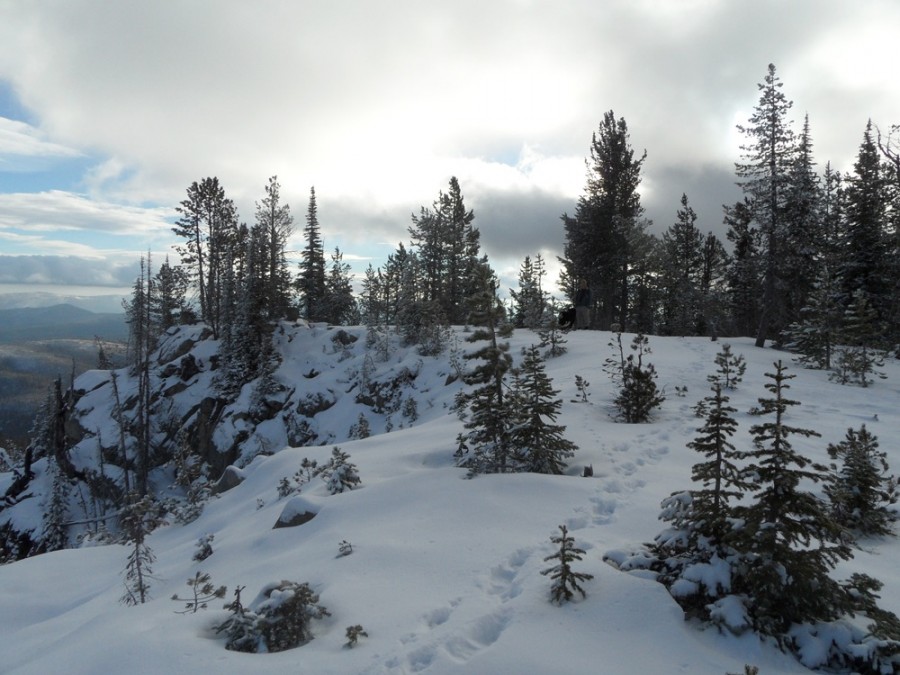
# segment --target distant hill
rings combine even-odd
[[[38,340],[61,339],[74,339],[93,340],[96,335],[105,340],[124,341],[127,337],[127,327],[123,313],[96,313],[67,304],[58,304],[54,306],[5,309],[0,309],[0,343],[10,344]]]
[[[46,395],[48,388],[57,376],[63,377],[67,384],[73,368],[76,375],[97,366],[98,352],[94,337],[100,336],[104,343],[104,350],[110,358],[121,357],[122,346],[127,338],[127,327],[123,314],[96,313],[67,304],[59,304],[49,307],[0,309],[0,446],[4,438],[23,444],[31,425],[34,414]]]

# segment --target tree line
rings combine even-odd
[[[885,135],[869,120],[852,171],[843,174],[826,164],[823,174],[817,171],[808,115],[798,133],[792,129],[791,108],[773,64],[758,87],[761,96],[746,125],[738,127],[745,139],[734,173],[744,198],[722,208],[728,246],[711,232],[702,233],[687,194],[682,195],[673,222],[659,237],[651,233],[638,190],[647,153],[635,154],[626,121],[608,110],[590,141],[587,182],[572,215],[562,214],[561,301],[548,290],[546,262],[539,254],[524,258],[515,288],[510,288],[505,320],[518,327],[543,328],[555,317],[561,302],[572,301],[579,280],[585,279],[592,290],[592,328],[661,335],[754,336],[759,347],[768,341],[801,353],[809,366],[845,371],[844,381],[854,379],[853,361],[878,357],[841,352],[840,344],[877,353],[898,344],[900,171],[899,126]],[[177,209],[180,216],[172,232],[179,238],[180,266],[164,263],[153,277],[147,255],[147,273],[126,309],[138,345],[143,331],[158,335],[177,322],[201,319],[222,343],[222,362],[231,373],[221,379],[225,393],[265,372],[268,337],[277,320],[288,318],[395,328],[407,341],[433,353],[441,351],[441,328],[473,320],[472,297],[501,287],[486,255],[480,251],[480,235],[455,176],[433,202],[411,215],[407,243],[401,242],[381,267],[369,266],[356,284],[339,248],[326,259],[314,188],[310,192],[299,267],[291,271],[285,250],[295,224],[289,206],[283,202],[277,177],[270,178],[251,225],[239,222],[236,209],[216,177],[193,182]]]
[[[572,215],[562,214],[565,239],[561,285],[571,300],[579,279],[586,279],[593,290],[592,327],[607,330],[614,326],[637,334],[754,336],[758,347],[768,341],[802,352],[813,366],[831,368],[836,344],[866,345],[876,349],[892,348],[898,343],[898,249],[900,245],[900,154],[896,124],[885,136],[871,121],[866,124],[852,172],[842,174],[827,162],[823,174],[817,172],[809,117],[805,117],[799,133],[792,130],[791,103],[772,64],[759,87],[760,97],[747,124],[738,127],[745,141],[734,172],[744,198],[723,208],[730,252],[714,234],[700,232],[687,195],[683,195],[673,224],[659,237],[650,233],[638,192],[646,151],[638,157],[630,145],[627,122],[607,111],[591,141],[587,183]],[[524,289],[533,286],[534,275],[525,264],[520,275]]]

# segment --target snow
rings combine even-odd
[[[750,634],[728,635],[687,622],[666,589],[643,573],[625,573],[602,561],[605,555],[619,563],[665,528],[658,518],[661,500],[691,487],[691,467],[700,457],[686,446],[702,423],[690,409],[709,392],[706,378],[723,343],[703,338],[650,338],[651,356],[667,399],[649,424],[627,425],[612,419],[613,388],[602,368],[611,334],[587,330],[569,333],[566,354],[547,361],[547,371],[564,402],[558,422],[567,426],[565,436],[579,447],[566,475],[485,475],[470,479],[454,463],[455,438],[463,426],[449,409],[460,382],[447,385],[448,364],[399,349],[382,368],[419,370],[414,384],[420,418],[413,424],[395,415],[392,432],[382,434],[384,421],[371,416],[373,437],[347,441],[347,430],[365,410],[347,393],[353,359],[341,359],[324,327],[299,327],[281,337],[285,360],[278,377],[302,392],[314,370],[317,391],[333,390],[334,405],[315,417],[320,432],[329,431],[335,442],[313,447],[284,447],[284,431],[271,428],[263,441],[278,452],[258,456],[239,470],[244,482],[210,501],[197,521],[158,528],[146,541],[156,556],[148,603],[131,608],[120,603],[127,551],[122,545],[94,546],[51,553],[0,567],[0,671],[19,675],[55,673],[341,673],[515,674],[572,673],[739,673],[750,663],[766,674],[810,672],[795,658]],[[789,397],[803,404],[790,409],[788,423],[818,431],[822,438],[797,438],[793,446],[811,458],[827,463],[826,447],[843,439],[847,428],[866,424],[898,473],[900,365],[892,362],[884,368],[890,377],[866,389],[830,383],[825,373],[790,365]],[[213,628],[225,619],[235,586],[244,586],[244,603],[281,579],[308,583],[332,616],[313,622],[314,640],[299,648],[271,655],[229,652]],[[754,347],[749,339],[731,339],[732,351],[749,363],[742,383],[730,394],[739,426],[734,444],[749,448],[748,428],[759,420],[746,414],[766,392],[763,386],[775,360],[790,361],[787,353]],[[863,542],[866,550],[834,571],[840,579],[863,570],[882,580],[881,607],[900,614],[899,543],[892,537]],[[581,584],[588,596],[560,606],[550,603],[550,580],[542,575],[561,524],[587,553],[572,569],[594,576]],[[332,495],[321,478],[303,485],[299,494],[279,499],[278,481],[295,474],[304,458],[326,464],[336,444],[348,454],[362,482],[358,488]],[[191,592],[186,583],[198,570],[210,574],[213,585],[227,585],[227,596],[194,613],[178,614],[185,604],[169,599]],[[97,405],[85,418],[105,436],[116,434],[109,410]],[[537,337],[524,329],[513,336],[511,353],[517,358]],[[821,641],[800,634],[808,663],[821,656]],[[316,516],[298,527],[273,528],[277,520],[308,512]],[[193,561],[199,538],[214,533],[210,558]],[[696,569],[696,581],[725,584],[720,569]],[[738,623],[744,609],[731,597],[717,609]],[[346,627],[358,624],[369,634],[347,649]],[[589,402],[582,402],[574,383],[577,374],[589,381]],[[204,356],[196,382],[206,387],[210,352]],[[102,384],[102,375],[93,372],[79,382],[86,389]],[[352,349],[359,356],[365,331],[354,329],[361,338]],[[342,541],[353,545],[350,555],[340,555]],[[593,465],[593,477],[580,476],[585,465]],[[675,386],[688,387],[686,396],[676,395]]]

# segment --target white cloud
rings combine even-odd
[[[54,162],[81,157],[81,153],[66,145],[49,141],[40,130],[26,123],[0,116],[0,173],[23,174],[44,170]]]
[[[148,236],[171,230],[171,225],[166,219],[176,215],[173,209],[162,207],[146,208],[101,202],[73,193],[53,190],[39,193],[0,193],[0,227],[27,232],[47,232],[74,231],[97,232],[111,236]]]
[[[887,127],[900,107],[893,62],[883,54],[860,65],[846,55],[890,50],[889,28],[900,23],[900,5],[890,0],[816,0],[737,2],[730,0],[693,0],[688,7],[670,0],[578,0],[559,4],[518,0],[460,0],[456,2],[313,0],[301,3],[226,0],[154,3],[69,0],[55,3],[7,2],[0,5],[0,79],[7,79],[41,124],[24,137],[106,158],[83,178],[88,197],[68,198],[65,210],[0,202],[1,215],[31,233],[44,224],[93,228],[104,236],[127,230],[163,235],[168,211],[122,210],[116,204],[177,206],[190,182],[215,174],[248,220],[269,176],[276,174],[301,226],[310,186],[316,186],[324,238],[357,244],[346,251],[367,258],[361,243],[405,241],[410,212],[431,203],[453,174],[459,178],[492,259],[530,251],[562,249],[561,211],[572,211],[584,184],[584,162],[593,132],[608,109],[627,120],[635,152],[648,151],[644,205],[656,223],[669,223],[684,191],[712,230],[721,222],[722,187],[738,156],[735,120],[746,121],[769,62],[776,64],[799,120],[809,111],[819,164],[833,158],[838,169],[848,170],[868,117]]]

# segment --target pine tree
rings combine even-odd
[[[280,186],[276,176],[271,176],[265,188],[265,198],[256,204],[256,226],[260,231],[261,261],[257,273],[262,280],[262,295],[265,299],[266,316],[270,320],[278,320],[286,317],[291,299],[291,276],[289,272],[286,257],[286,248],[293,231],[293,219],[289,205],[281,203]]]
[[[558,305],[554,299],[549,306],[549,315],[542,329],[538,331],[541,348],[547,348],[546,356],[552,358],[566,353],[567,349],[566,345],[567,341],[564,336],[564,333],[559,324],[559,314],[560,310]]]
[[[321,311],[321,318],[332,325],[354,325],[359,323],[359,315],[357,305],[353,293],[352,280],[350,272],[351,266],[343,262],[343,254],[337,246],[331,256],[332,263],[328,274],[325,279],[325,288],[320,307]]]
[[[469,300],[473,309],[472,322],[477,328],[465,340],[473,344],[484,343],[473,351],[464,355],[465,360],[478,364],[463,376],[464,382],[475,389],[459,392],[455,405],[467,431],[460,435],[456,457],[458,466],[468,468],[470,476],[481,473],[503,473],[516,469],[510,440],[511,412],[506,390],[507,386],[506,378],[512,362],[509,352],[509,343],[501,340],[510,335],[511,327],[504,322],[505,312],[496,295],[496,281],[488,268],[481,273],[482,291]]]
[[[701,284],[703,280],[704,239],[696,225],[697,215],[689,205],[687,195],[683,194],[681,200],[681,207],[677,212],[678,221],[663,234],[662,243],[664,254],[663,278],[662,283],[664,295],[663,314],[663,321],[668,333],[672,335],[694,335],[699,333],[702,313],[701,298]]]
[[[559,561],[554,566],[541,571],[542,575],[549,576],[553,581],[551,589],[551,600],[559,604],[572,600],[575,591],[579,591],[584,599],[586,592],[578,583],[592,579],[594,575],[572,571],[571,564],[575,561],[580,561],[585,553],[583,549],[574,546],[574,540],[569,534],[565,525],[559,525],[561,535],[551,537],[551,542],[559,545],[559,550],[555,553],[544,558],[545,563],[552,560]]]
[[[875,311],[868,302],[866,293],[859,288],[854,294],[851,304],[847,307],[839,337],[842,343],[836,358],[835,371],[831,378],[843,384],[855,383],[862,387],[867,387],[874,382],[873,377],[885,378],[884,373],[878,369],[884,366],[884,351],[875,347],[882,341],[883,329]]]
[[[466,208],[460,186],[456,177],[450,177],[448,193],[441,192],[431,208],[421,207],[419,215],[413,215],[409,233],[419,261],[421,276],[420,299],[451,324],[464,324],[468,313],[467,300],[474,290],[472,284],[476,278],[474,271],[481,262],[479,257],[480,237],[479,231],[473,226],[474,212]]]
[[[54,459],[48,457],[48,472],[51,477],[51,485],[48,502],[44,507],[42,517],[42,527],[43,533],[42,540],[43,548],[48,551],[62,550],[68,547],[68,528],[66,524],[69,506],[68,501],[71,484]]]
[[[876,322],[883,322],[889,315],[893,285],[889,280],[891,253],[885,233],[888,225],[887,202],[890,191],[873,132],[871,120],[866,127],[852,175],[845,180],[844,207],[847,224],[846,237],[843,243],[843,263],[841,270],[845,296],[848,304],[855,302],[860,293],[874,313]]]
[[[146,542],[146,538],[161,522],[156,514],[157,506],[149,495],[141,497],[132,492],[128,498],[128,503],[123,509],[120,516],[120,525],[125,543],[129,546],[130,550],[125,570],[125,593],[120,600],[127,605],[143,604],[149,600],[150,583],[153,579],[152,566],[155,561],[155,556]]]
[[[712,383],[719,383],[723,389],[730,390],[734,390],[741,381],[746,370],[746,362],[743,355],[734,355],[731,351],[731,345],[727,343],[723,343],[721,351],[715,357],[714,361],[719,370],[713,375],[707,376],[707,380]]]
[[[753,226],[753,213],[750,200],[746,199],[726,209],[724,222],[728,228],[726,236],[732,244],[732,254],[726,277],[728,313],[731,317],[733,333],[744,336],[753,335],[758,329],[760,314],[760,300],[762,296],[761,257],[760,231]]]
[[[699,434],[694,440],[688,443],[688,447],[707,457],[706,461],[695,464],[692,468],[692,480],[703,487],[691,491],[694,528],[697,533],[721,544],[726,533],[728,520],[732,512],[732,505],[749,486],[738,465],[739,454],[729,439],[734,436],[738,424],[732,416],[736,411],[729,403],[729,397],[724,394],[721,382],[715,381],[711,387],[713,394],[705,399],[709,410],[704,425],[698,430]]]
[[[798,319],[785,330],[785,348],[798,354],[797,361],[806,366],[819,369],[830,369],[838,340],[841,321],[841,304],[837,280],[830,268],[822,264],[818,271],[819,276],[814,280],[812,288],[806,299],[806,303],[800,310]]]
[[[621,385],[614,404],[625,423],[642,423],[648,421],[653,410],[661,405],[665,398],[659,391],[656,385],[656,371],[652,363],[644,363],[644,357],[650,353],[649,342],[646,336],[639,334],[634,337],[630,349],[634,352],[623,359],[621,371]]]
[[[528,328],[534,330],[544,326],[548,302],[546,293],[542,287],[542,280],[546,273],[544,262],[540,254],[537,254],[534,261],[527,255],[519,269],[518,284],[518,290],[510,289],[510,295],[514,304],[514,325],[519,328]]]
[[[827,575],[839,562],[853,557],[841,526],[830,517],[826,506],[815,494],[801,490],[801,485],[826,481],[828,477],[827,467],[815,464],[794,449],[790,441],[791,436],[812,437],[820,435],[815,431],[789,426],[785,420],[788,409],[800,403],[786,398],[787,382],[795,376],[786,374],[784,365],[778,360],[774,372],[765,374],[772,381],[765,385],[772,397],[759,399],[759,406],[750,412],[770,419],[750,428],[754,449],[742,454],[751,462],[743,468],[742,479],[751,485],[752,496],[749,502],[735,509],[735,514],[742,526],[733,530],[729,542],[740,554],[742,562],[733,572],[732,591],[750,598],[748,608],[755,630],[767,635],[784,636],[791,624],[832,620],[848,610],[849,601],[845,591]]]
[[[738,130],[748,138],[748,144],[743,146],[744,163],[736,164],[736,174],[745,181],[740,185],[748,197],[754,219],[760,225],[764,250],[763,267],[764,282],[759,325],[756,335],[756,346],[763,347],[767,338],[778,334],[784,320],[783,294],[779,293],[782,283],[784,262],[783,245],[784,214],[791,161],[795,155],[794,137],[787,114],[793,104],[781,92],[782,83],[776,74],[775,66],[770,64],[764,82],[758,85],[760,98],[747,126],[738,125]]]
[[[337,494],[347,490],[351,490],[358,486],[361,482],[356,465],[349,461],[350,456],[335,445],[332,451],[332,456],[327,463],[317,468],[317,472],[327,484],[330,494]]]
[[[523,471],[550,474],[562,474],[566,467],[566,460],[574,456],[577,446],[562,436],[566,427],[555,424],[562,402],[557,396],[560,392],[553,388],[551,379],[546,375],[545,366],[537,346],[533,345],[526,350],[522,364],[517,373],[514,401],[516,408],[516,426],[510,431],[510,443],[517,456],[517,463]]]
[[[641,180],[641,172],[646,153],[637,159],[630,145],[628,128],[624,118],[616,119],[613,110],[605,113],[597,131],[592,135],[587,183],[584,193],[578,200],[574,217],[562,216],[566,237],[563,260],[565,286],[571,300],[574,296],[578,278],[586,278],[593,294],[595,309],[592,313],[592,324],[606,329],[617,322],[624,331],[628,325],[630,301],[630,275],[638,258],[635,254],[635,243],[646,225],[642,218],[643,211],[638,190]]]
[[[238,227],[236,210],[232,201],[226,197],[224,191],[217,178],[211,177],[191,184],[187,191],[187,197],[176,209],[181,215],[172,232],[186,240],[184,244],[176,247],[181,257],[182,263],[198,283],[201,317],[212,329],[214,337],[218,337],[223,313],[223,280],[226,274],[226,253],[238,241]]]
[[[157,272],[153,280],[152,286],[154,293],[149,299],[151,306],[151,321],[158,336],[170,328],[179,324],[183,315],[188,311],[186,298],[189,281],[186,271],[181,266],[172,266],[167,256]]]
[[[892,534],[896,513],[887,506],[896,503],[896,478],[888,475],[887,453],[878,451],[878,439],[863,426],[857,431],[849,428],[844,441],[827,446],[830,458],[841,460],[841,467],[833,464],[831,468],[835,472],[834,481],[825,486],[824,490],[831,503],[833,517],[846,527],[866,536]]]
[[[326,285],[326,263],[322,238],[319,224],[315,190],[313,186],[310,190],[310,195],[304,231],[305,246],[303,250],[299,276],[296,282],[301,304],[301,315],[309,321],[322,321],[323,317],[318,303],[324,298]]]

